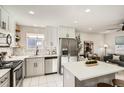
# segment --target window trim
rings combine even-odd
[[[42,41],[43,46],[38,48],[40,49],[44,49],[44,34],[39,34],[31,33],[27,33],[26,36],[26,48],[29,50],[34,49],[32,50],[36,49],[37,45],[36,44],[35,48],[29,48],[28,41],[29,36],[30,37],[34,37],[38,38],[38,37],[42,39],[43,43]]]

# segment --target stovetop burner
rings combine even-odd
[[[0,69],[9,68],[13,69],[17,67],[21,62],[22,64],[22,60],[18,60],[14,61],[4,61],[0,62],[1,64],[0,65]]]

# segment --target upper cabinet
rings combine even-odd
[[[9,21],[9,31],[11,34],[12,38],[12,42],[11,47],[15,47],[16,46],[15,39],[15,35],[16,23],[12,17]]]
[[[75,29],[71,27],[60,26],[58,27],[48,26],[46,27],[45,36],[45,46],[47,50],[51,50],[51,51],[55,49],[58,54],[59,44],[59,38],[75,38]]]
[[[71,27],[59,26],[58,29],[58,34],[59,38],[75,38],[75,28]]]
[[[47,47],[51,48],[49,47],[54,48],[58,45],[57,44],[58,40],[57,29],[56,27],[48,26],[46,28],[46,37],[45,35],[46,39],[45,37],[46,43],[46,47]]]
[[[7,33],[11,35],[12,37],[12,44],[9,46],[14,47],[15,45],[15,33],[16,25],[15,21],[13,17],[4,7],[0,6],[0,32],[7,34]]]
[[[7,11],[5,9],[1,8],[0,9],[0,27],[2,30],[9,31],[10,30],[9,23],[9,15]]]

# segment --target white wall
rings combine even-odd
[[[29,51],[28,49],[27,51],[26,45],[27,41],[26,43],[26,33],[33,33],[44,34],[47,41],[47,39],[48,35],[46,29],[47,28],[40,28],[36,27],[38,28],[34,27],[26,26],[21,26],[21,33],[20,31],[21,37],[21,41],[20,42],[21,46],[24,46],[22,48],[16,49],[16,52],[14,49],[15,54],[18,55],[34,55],[35,53],[35,51],[33,50]],[[78,32],[76,33],[80,33],[82,43],[82,45],[84,41],[93,41],[94,43],[94,53],[96,53],[100,56],[103,56],[104,54],[104,48],[103,50],[104,42],[104,35],[102,34],[88,33]],[[45,53],[45,49],[42,49],[44,50],[41,50],[40,54],[41,52],[41,54]],[[83,53],[83,49],[82,47],[82,51]]]
[[[124,36],[124,32],[111,32],[113,33],[109,33],[105,34],[105,43],[109,45],[108,46],[107,53],[115,53],[115,37],[120,36]]]
[[[13,47],[13,41],[15,40],[14,36],[15,28],[13,27],[14,25],[15,20],[14,20],[13,16],[9,15],[11,14],[6,10],[7,9],[2,7],[4,6],[0,6],[0,8],[2,8],[6,11],[7,11],[8,14],[10,18],[9,21],[9,31],[6,31],[0,28],[0,33],[9,34],[11,34],[12,38],[12,42],[11,47],[0,47],[0,53],[3,52],[7,52],[8,57],[9,56],[13,55],[13,50],[12,45]]]
[[[88,33],[86,33],[80,32],[80,35],[81,39],[83,45],[84,43],[84,41],[93,41],[94,45],[94,53],[96,53],[100,56],[103,56],[104,54],[104,47],[103,49],[104,43],[104,35],[102,34]],[[84,51],[82,47],[82,51],[84,54],[83,50]]]
[[[44,34],[46,38],[46,35],[45,28],[34,27],[28,26],[20,26],[21,32],[19,32],[20,37],[21,37],[20,41],[19,41],[21,46],[23,47],[19,48],[15,48],[14,50],[14,54],[17,55],[34,55],[35,54],[35,50],[29,50],[27,49],[27,45],[26,34],[29,33],[42,34]],[[40,49],[40,54],[43,54],[44,53],[44,49],[42,49],[41,51]]]

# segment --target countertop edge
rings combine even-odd
[[[11,70],[9,69],[0,69],[0,73],[1,73],[3,74],[0,74],[0,79],[7,73]],[[3,72],[1,72],[1,71],[2,71]]]
[[[116,70],[106,73],[107,72],[104,73],[92,76],[87,77],[89,76],[86,77],[88,78],[82,78],[78,75],[70,70],[71,69],[66,67],[68,66],[64,65],[64,69],[65,68],[78,79],[81,81],[89,79],[98,77],[110,74],[116,73],[120,71],[124,71],[124,68],[123,67],[119,67],[121,68],[119,69],[115,71]]]

